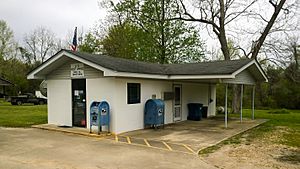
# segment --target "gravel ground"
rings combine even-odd
[[[280,128],[274,132],[265,134],[263,138],[255,139],[251,142],[246,141],[248,140],[242,138],[241,144],[232,144],[226,145],[219,149],[213,153],[209,154],[203,158],[205,161],[213,165],[218,168],[231,169],[287,169],[300,169],[300,149],[279,144],[278,140],[282,139],[282,134],[287,131],[283,128]]]

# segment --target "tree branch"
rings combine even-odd
[[[278,5],[274,5],[274,2],[272,0],[268,1],[273,5],[275,9],[273,14],[271,18],[265,28],[263,32],[257,41],[252,51],[252,54],[251,58],[256,58],[263,44],[274,23],[280,12],[283,7],[283,6],[286,1],[287,0],[280,0],[280,1]]]

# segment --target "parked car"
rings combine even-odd
[[[36,96],[31,93],[25,93],[25,94],[17,96],[14,96],[10,97],[10,101],[12,105],[22,105],[24,103],[33,103],[35,105],[40,105],[47,104],[47,99],[41,98],[36,97]]]

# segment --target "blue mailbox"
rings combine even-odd
[[[164,103],[162,100],[158,99],[150,99],[145,103],[144,116],[144,122],[145,126],[148,125],[150,125],[154,127],[155,128],[160,125],[164,125]]]
[[[109,133],[110,113],[110,108],[108,102],[104,101],[100,102],[93,101],[90,107],[90,134],[92,131],[92,126],[98,126],[98,133],[99,135],[101,130],[102,132],[102,126],[106,126],[108,127],[108,131]]]

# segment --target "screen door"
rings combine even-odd
[[[182,96],[181,89],[181,85],[174,85],[174,109],[173,107],[174,113],[174,121],[179,121],[181,120],[182,112],[181,113],[182,107],[182,103],[181,96],[182,98],[181,94]]]

